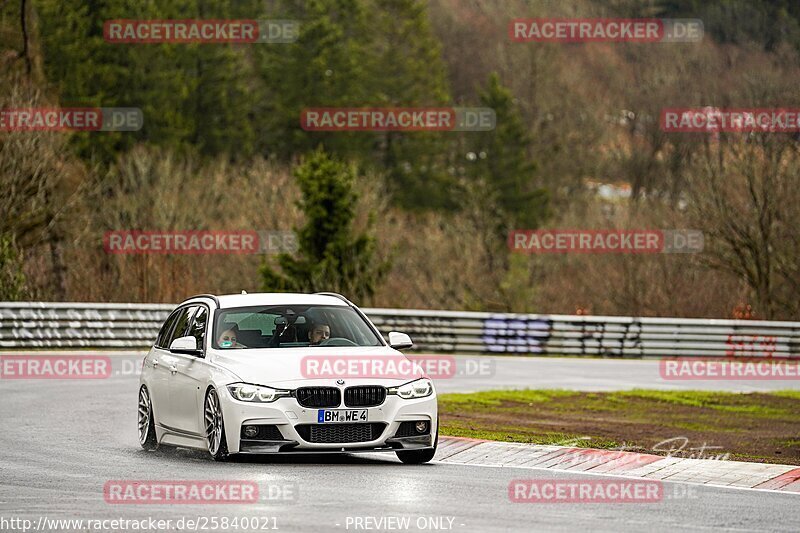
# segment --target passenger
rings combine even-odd
[[[218,343],[219,347],[224,349],[231,348],[245,348],[247,347],[237,342],[237,328],[234,327],[226,330],[219,336]]]
[[[329,325],[322,323],[316,324],[309,330],[309,334],[310,346],[319,345],[325,340],[329,339],[331,335]]]

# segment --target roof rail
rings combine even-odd
[[[335,297],[347,303],[349,304],[347,305],[352,305],[350,301],[342,295],[334,292],[317,292],[316,295],[323,295]]]
[[[186,299],[183,301],[186,301],[199,298],[206,298],[210,299],[215,302],[217,308],[221,307],[219,300],[215,295],[209,294],[200,294],[193,296]]]

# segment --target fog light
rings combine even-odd
[[[428,428],[428,423],[425,421],[420,421],[416,422],[415,427],[416,431],[421,434],[426,432]]]
[[[249,425],[244,427],[244,433],[246,437],[251,438],[255,437],[258,433],[258,428],[255,426]]]

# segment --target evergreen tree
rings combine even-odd
[[[122,0],[39,0],[36,5],[39,12],[41,42],[46,76],[56,90],[61,106],[138,107],[144,112],[144,127],[138,132],[102,133],[94,132],[75,135],[77,145],[82,155],[98,155],[108,160],[140,140],[174,149],[197,148],[198,152],[211,155],[224,152],[245,156],[253,151],[252,103],[243,74],[247,65],[244,48],[228,44],[145,43],[131,44],[106,42],[103,35],[104,22],[115,19],[229,19],[229,2],[211,2],[207,0],[182,0],[168,4]]]
[[[246,47],[263,45],[259,44],[238,45],[230,43],[220,43],[212,45],[200,44],[193,45],[191,63],[185,70],[191,89],[185,110],[186,115],[193,118],[193,136],[190,140],[202,154],[227,153],[238,158],[246,158],[255,152],[254,106],[259,93],[252,91],[254,73],[246,56]],[[247,2],[240,0],[238,5],[234,2],[211,0],[197,0],[197,19],[215,19],[254,18],[252,11],[244,16],[237,15]]]
[[[267,18],[299,20],[299,35],[296,43],[261,45],[254,50],[259,71],[265,87],[266,96],[258,115],[263,118],[260,151],[266,155],[288,160],[294,155],[322,146],[329,152],[341,156],[363,156],[371,151],[374,140],[373,134],[358,132],[319,132],[303,131],[300,123],[302,110],[314,107],[364,107],[372,104],[369,87],[372,39],[364,0],[310,0],[306,2],[283,2],[280,7],[269,12]]]
[[[277,259],[280,269],[276,270],[267,263],[262,268],[263,289],[267,291],[287,291],[310,292],[329,290],[337,291],[356,299],[368,298],[373,295],[376,287],[388,270],[388,263],[376,261],[375,255],[376,241],[370,233],[354,234],[353,226],[358,198],[353,188],[355,178],[353,167],[332,159],[323,150],[316,150],[296,169],[294,174],[302,192],[302,200],[298,203],[305,215],[305,225],[298,230],[299,250],[296,258],[288,254],[280,254]]]
[[[300,25],[299,39],[293,44],[259,47],[254,50],[267,93],[260,116],[264,117],[261,152],[287,159],[321,145],[329,153],[345,158],[352,158],[387,172],[393,191],[402,204],[411,207],[440,207],[449,203],[453,182],[444,171],[449,132],[314,132],[301,130],[300,119],[303,109],[314,107],[376,107],[381,108],[442,106],[450,102],[440,45],[428,23],[425,3],[418,0],[312,0],[307,2],[286,1],[269,13],[269,17],[296,19]]]
[[[439,107],[448,105],[451,101],[441,49],[441,44],[433,34],[427,15],[426,4],[417,0],[376,0],[374,7],[376,18],[374,25],[381,37],[376,48],[376,71],[371,77],[375,84],[375,93],[382,104],[391,107]],[[452,190],[456,186],[454,176],[446,172],[446,156],[455,132],[390,132],[382,134],[381,165],[388,173],[395,198],[407,209],[444,208],[452,209],[456,207]]]
[[[493,109],[496,115],[496,127],[492,131],[467,134],[477,139],[472,144],[471,158],[474,162],[470,166],[471,179],[484,179],[494,191],[498,206],[504,214],[503,224],[526,229],[537,228],[548,215],[548,195],[546,190],[536,186],[535,176],[536,166],[529,156],[530,139],[509,90],[502,85],[497,74],[492,74],[485,89],[480,94],[481,105]],[[507,227],[499,230],[505,231]]]

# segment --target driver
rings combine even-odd
[[[324,341],[330,338],[330,329],[329,325],[322,323],[318,323],[313,326],[309,331],[309,335],[310,345],[320,345]]]
[[[224,331],[220,336],[217,343],[222,349],[229,348],[245,348],[247,347],[237,342],[237,328],[233,327]]]

